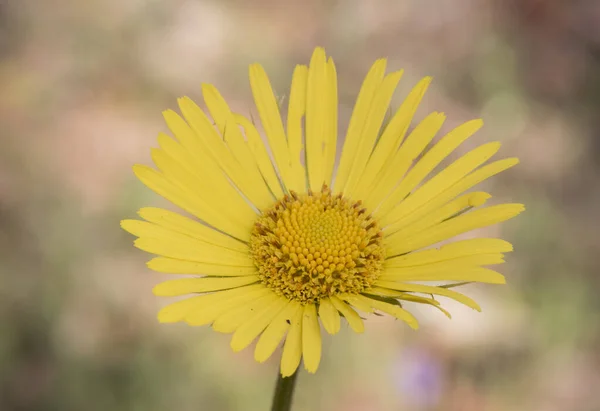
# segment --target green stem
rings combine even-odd
[[[278,368],[278,377],[275,389],[271,411],[290,411],[292,402],[293,394],[298,373],[297,371],[289,377],[282,377]]]

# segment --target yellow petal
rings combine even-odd
[[[226,145],[235,160],[246,175],[244,184],[252,188],[254,195],[253,200],[255,205],[260,209],[270,206],[273,203],[274,199],[260,173],[259,167],[249,146],[244,139],[242,134],[237,125],[236,120],[228,105],[215,87],[204,83],[203,90],[205,101],[222,135]]]
[[[182,274],[199,274],[209,276],[230,276],[234,277],[243,276],[254,276],[258,273],[256,267],[248,266],[223,265],[226,264],[231,264],[231,262],[225,261],[221,264],[216,264],[202,263],[191,261],[181,260],[165,257],[155,257],[147,263],[148,268],[155,271],[163,273]]]
[[[385,270],[383,275],[416,275],[425,274],[437,271],[449,271],[455,269],[468,268],[472,266],[500,264],[504,262],[504,255],[500,253],[495,253],[483,254],[480,253],[462,256],[456,256],[435,262],[428,263],[409,266],[404,266],[393,259],[386,260],[384,264]],[[435,251],[433,250],[424,250],[427,251]]]
[[[455,199],[436,210],[417,220],[406,226],[401,223],[395,223],[387,226],[385,231],[386,239],[386,243],[393,245],[396,242],[401,241],[405,238],[414,235],[468,210],[472,208],[484,205],[491,196],[490,194],[483,192],[476,192],[466,194]]]
[[[265,362],[273,353],[291,326],[292,321],[295,317],[297,312],[301,311],[302,306],[296,301],[289,301],[285,307],[279,313],[270,323],[261,335],[256,345],[254,357],[257,362]]]
[[[270,206],[274,203],[275,199],[271,193],[260,172],[259,167],[249,146],[244,139],[232,114],[230,114],[229,118],[225,125],[224,138],[227,145],[230,149],[235,158],[247,174],[248,182],[247,184],[252,187],[256,194],[254,198],[254,203],[260,210]]]
[[[208,292],[235,288],[255,283],[259,281],[258,277],[254,276],[248,276],[244,277],[214,278],[188,278],[171,280],[158,284],[153,289],[153,293],[157,296],[175,296],[193,293]]]
[[[160,323],[172,323],[182,321],[187,314],[198,306],[202,304],[203,298],[206,296],[198,296],[196,297],[188,298],[168,305],[162,308],[159,312],[157,316]]]
[[[397,196],[396,193],[401,193],[398,187],[394,192],[374,214],[380,217],[382,226],[388,226],[408,215],[415,210],[422,206],[445,190],[449,188],[472,171],[478,167],[490,158],[500,149],[500,142],[492,142],[483,145],[469,152],[454,162],[425,183],[407,198]],[[400,204],[397,203],[402,200]]]
[[[436,194],[422,202],[422,204],[411,212],[395,222],[394,225],[398,227],[402,226],[406,226],[422,218],[432,211],[437,209],[460,194],[481,182],[501,172],[518,164],[518,159],[514,158],[509,158],[503,160],[495,161],[476,170],[460,180],[449,188]]]
[[[236,214],[242,222],[255,219],[256,214],[250,205],[231,184],[227,177],[205,153],[197,153],[193,155],[187,149],[167,135],[160,133],[158,137],[158,142],[162,150],[153,149],[153,160],[165,174],[174,172],[184,175],[180,179],[176,177],[176,184],[186,183],[185,186],[195,192],[202,193],[210,193],[210,196],[203,197],[210,206],[218,211],[225,211]],[[171,165],[174,161],[175,169]]]
[[[220,133],[224,134],[226,123],[231,113],[229,106],[218,90],[213,85],[204,83],[201,86],[204,101]]]
[[[324,298],[320,300],[319,307],[319,316],[323,325],[325,329],[329,334],[333,335],[339,332],[340,328],[340,317],[339,313],[329,298]]]
[[[212,326],[215,331],[225,333],[231,333],[237,330],[240,326],[251,318],[256,311],[262,307],[269,305],[281,297],[277,296],[272,290],[271,292],[263,296],[262,297],[238,306],[224,313],[217,318],[216,319]]]
[[[291,162],[290,171],[292,174],[290,189],[300,192],[304,192],[307,188],[306,181],[306,173],[301,161],[301,153],[303,146],[302,142],[303,134],[303,120],[306,110],[306,92],[308,73],[308,68],[304,65],[297,65],[294,71],[291,85],[288,109],[287,126],[287,133]]]
[[[480,307],[475,301],[464,295],[448,289],[439,287],[416,284],[412,284],[390,281],[382,281],[380,280],[375,282],[375,285],[380,287],[393,289],[403,291],[437,295],[445,296],[463,304],[478,311],[482,311]]]
[[[203,183],[202,179],[186,171],[180,164],[175,161],[162,150],[158,149],[152,149],[151,152],[153,161],[157,166],[165,177],[182,191],[187,197],[197,197],[199,202],[203,204],[206,210],[211,212],[214,217],[206,217],[213,219],[209,223],[216,226],[223,225],[229,220],[240,227],[244,227],[249,230],[251,227],[251,223],[257,215],[247,208],[243,209],[239,209],[224,201],[218,197],[204,196],[201,194],[212,192],[212,186]],[[245,214],[240,211],[246,210]],[[239,211],[239,214],[234,214]]]
[[[321,357],[322,345],[320,332],[320,328],[318,320],[316,306],[313,304],[308,304],[304,306],[302,333],[302,349],[305,369],[310,373],[314,373],[317,371]]]
[[[433,78],[425,77],[413,88],[394,115],[385,129],[380,139],[377,143],[373,153],[369,159],[364,173],[362,174],[358,183],[355,195],[356,198],[365,198],[375,182],[383,177],[382,172],[390,162],[400,146],[402,142],[418,106]]]
[[[339,193],[343,191],[346,185],[360,142],[365,124],[367,120],[372,102],[377,90],[383,79],[386,67],[386,59],[379,59],[373,65],[366,76],[360,91],[350,120],[334,185],[334,192]]]
[[[364,324],[362,320],[358,314],[351,307],[341,300],[335,296],[331,296],[330,299],[335,308],[343,315],[354,332],[359,333],[364,333]]]
[[[364,201],[369,210],[375,210],[380,203],[388,196],[397,183],[405,174],[414,161],[435,136],[445,120],[445,114],[434,112],[429,115],[417,125],[400,147],[398,151],[383,165],[378,177],[374,182],[373,186],[368,187]]]
[[[269,304],[259,308],[254,312],[252,316],[247,319],[235,332],[232,337],[231,343],[231,347],[235,352],[240,351],[248,346],[269,324],[283,309],[287,304],[288,300],[284,297],[280,297]]]
[[[290,165],[290,154],[286,139],[285,133],[278,106],[268,77],[262,66],[258,64],[251,64],[249,71],[250,83],[255,103],[264,129],[267,136],[274,159],[285,187],[289,187],[292,183]]]
[[[286,377],[291,376],[299,366],[302,355],[302,346],[303,336],[302,338],[303,317],[304,309],[298,309],[291,322],[290,329],[284,344],[280,366],[281,376]]]
[[[216,165],[221,168],[244,195],[247,198],[255,205],[263,204],[268,195],[265,185],[260,182],[255,181],[250,178],[247,171],[241,166],[227,146],[204,112],[188,97],[178,99],[179,107],[192,130],[200,137],[200,141],[204,150],[208,152],[209,156]]]
[[[387,272],[380,277],[381,280],[388,281],[469,281],[496,284],[506,284],[505,277],[496,271],[481,267],[465,267],[459,268],[457,267],[452,269],[433,271],[428,272],[424,270],[420,273],[402,273],[402,269],[398,269],[392,273],[388,274]]]
[[[440,307],[440,303],[436,300],[431,298],[428,298],[394,290],[387,289],[378,287],[374,287],[369,289],[367,293],[376,295],[395,298],[399,300],[417,303],[430,305],[441,311],[445,315],[451,320],[451,314],[446,310]]]
[[[284,193],[268,153],[261,137],[255,126],[243,116],[236,114],[234,117],[237,123],[243,127],[248,143],[250,149],[255,160],[256,161],[261,174],[274,196],[277,198],[283,197]]]
[[[380,85],[372,102],[362,133],[349,176],[344,189],[345,193],[352,198],[355,198],[355,188],[363,173],[368,160],[372,152],[381,127],[383,123],[390,101],[403,72],[399,71],[390,74],[385,77]]]
[[[394,254],[401,254],[428,246],[453,237],[459,234],[498,223],[512,218],[521,213],[526,208],[521,204],[502,204],[494,206],[476,210],[451,219],[430,228],[430,229],[405,239],[402,245],[397,245],[394,249]]]
[[[327,79],[326,98],[328,105],[326,108],[326,116],[327,120],[326,124],[324,142],[325,142],[324,151],[324,165],[325,181],[330,185],[332,181],[337,147],[338,119],[338,103],[337,74],[335,65],[331,56],[327,62],[326,75]]]
[[[135,165],[133,168],[136,176],[148,187],[169,201],[202,220],[207,222],[222,231],[230,235],[243,241],[249,240],[250,232],[228,220],[225,220],[211,209],[207,205],[202,199],[188,191],[183,190],[175,185],[159,172],[149,167],[141,165]]]
[[[391,196],[381,206],[381,213],[384,214],[399,201],[403,199],[420,183],[447,157],[463,142],[471,136],[484,125],[482,120],[472,120],[457,127],[441,138],[439,142],[430,149],[425,154],[414,166],[400,183]],[[497,150],[489,149],[494,152],[489,157],[499,149],[499,143],[491,143]]]
[[[241,306],[245,306],[249,302],[257,300],[273,292],[260,283],[242,287],[208,294],[203,296],[202,304],[197,306],[186,315],[184,319],[190,326],[200,326],[210,324],[222,315]]]
[[[325,99],[327,87],[327,80],[326,57],[324,49],[317,47],[314,51],[311,59],[308,73],[307,86],[305,130],[306,136],[306,158],[310,188],[314,191],[319,191],[325,182],[323,146],[325,137],[324,134],[326,128],[328,101]]]
[[[387,259],[385,262],[385,267],[405,267],[420,266],[478,254],[490,254],[510,252],[514,249],[511,244],[504,240],[492,238],[476,238],[474,239],[463,240],[444,245],[439,249],[431,249],[415,252],[400,256]]]
[[[338,297],[343,300],[347,302],[352,306],[366,313],[372,313],[375,311],[374,310],[371,305],[365,303],[365,301],[352,294],[339,294]]]
[[[199,222],[192,220],[177,213],[163,209],[151,207],[145,207],[138,210],[138,215],[147,221],[177,232],[188,235],[202,241],[218,246],[242,252],[248,252],[248,248],[247,244],[211,228]]]
[[[357,295],[355,298],[365,304],[369,306],[373,309],[382,311],[391,315],[407,323],[410,327],[414,329],[418,329],[418,322],[416,318],[410,313],[399,306],[390,304],[361,295]]]
[[[253,262],[248,253],[244,253],[206,243],[148,222],[135,220],[122,220],[121,227],[125,230],[139,237],[134,243],[135,246],[143,250],[154,254],[161,255],[177,259],[224,265],[228,263],[243,266],[252,266]]]

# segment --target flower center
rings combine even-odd
[[[297,194],[293,192],[280,200],[257,220],[251,234],[250,249],[262,282],[278,294],[305,304],[316,302],[320,299],[340,293],[357,294],[369,288],[380,274],[384,262],[383,234],[375,221],[358,202],[351,202],[340,194],[333,196],[328,187],[324,186],[320,193]]]

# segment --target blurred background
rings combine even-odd
[[[511,222],[476,234],[508,237],[517,249],[502,268],[508,279],[508,286],[470,286],[464,290],[482,304],[483,314],[451,304],[452,321],[432,310],[415,308],[423,328],[417,333],[386,317],[371,317],[364,335],[355,335],[346,328],[337,336],[325,338],[323,362],[317,375],[300,374],[294,410],[518,411],[600,411],[600,236],[600,2],[592,0],[465,0],[458,2],[423,0],[329,1],[211,0],[5,0],[0,2],[0,401],[1,411],[265,410],[269,408],[280,354],[262,366],[252,360],[252,348],[236,354],[229,349],[229,336],[180,324],[159,326],[154,316],[165,301],[151,295],[152,286],[167,277],[147,270],[144,263],[151,257],[132,247],[133,238],[120,230],[118,220],[134,216],[138,207],[166,203],[132,177],[131,164],[150,163],[149,151],[160,131],[166,131],[160,111],[176,107],[176,97],[186,95],[200,101],[200,82],[215,83],[234,109],[246,115],[254,110],[247,78],[247,65],[259,61],[266,67],[278,95],[285,98],[295,63],[307,63],[314,46],[323,45],[338,65],[342,133],[364,74],[375,59],[388,56],[390,69],[406,69],[392,106],[397,106],[422,75],[434,75],[434,81],[416,117],[420,119],[435,109],[449,114],[445,130],[473,118],[483,117],[487,123],[470,145],[497,139],[504,143],[500,156],[520,156],[522,164],[484,184],[499,201],[524,202],[528,212]]]

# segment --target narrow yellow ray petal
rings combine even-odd
[[[251,64],[249,71],[250,83],[255,103],[264,129],[266,134],[282,181],[285,187],[289,187],[292,183],[290,164],[290,155],[285,133],[278,106],[268,77],[263,67],[259,64]]]
[[[191,261],[181,260],[165,257],[156,257],[146,263],[149,269],[162,273],[181,274],[200,274],[208,276],[231,276],[235,277],[242,276],[254,276],[258,272],[255,266],[237,266],[229,261],[224,261],[220,264],[214,264],[202,263]]]
[[[216,319],[212,326],[215,331],[223,333],[231,333],[235,331],[252,316],[260,308],[271,304],[282,297],[280,297],[271,291],[271,292],[258,299],[246,303],[232,309],[224,313],[218,317]]]
[[[295,317],[297,312],[301,312],[302,306],[296,301],[289,301],[285,307],[270,323],[260,337],[257,343],[254,356],[255,360],[261,363],[267,360],[273,353],[291,326],[292,321]]]
[[[284,377],[289,377],[295,372],[299,365],[302,355],[303,315],[304,311],[302,307],[298,309],[291,322],[290,329],[284,344],[280,367],[281,375]]]
[[[306,103],[308,68],[304,65],[297,65],[294,70],[291,85],[288,109],[287,124],[287,133],[290,155],[291,166],[290,170],[292,174],[290,189],[300,192],[304,192],[307,188],[306,181],[306,175],[304,167],[301,162],[301,153],[303,146],[302,140],[303,124],[302,120],[306,111]]]
[[[213,196],[207,195],[219,190],[214,189],[211,185],[205,182],[206,177],[203,179],[190,173],[162,150],[158,149],[152,149],[151,152],[153,161],[162,172],[165,177],[178,187],[188,196],[195,196],[220,219],[214,221],[219,224],[223,225],[228,219],[238,225],[243,226],[247,229],[251,229],[251,222],[256,218],[256,214],[250,209],[246,207],[238,207],[233,203],[226,201],[218,196]]]
[[[188,97],[184,97],[177,100],[186,121],[172,110],[168,110],[163,113],[167,125],[174,135],[195,159],[197,166],[202,168],[204,175],[219,176],[224,173],[247,197],[251,198],[250,193],[245,188],[242,180],[244,176],[232,155],[204,112]]]
[[[209,292],[235,288],[258,282],[259,280],[257,276],[246,276],[244,277],[212,278],[189,278],[170,280],[157,285],[152,289],[155,296],[176,296],[194,293]]]
[[[468,193],[453,200],[448,203],[406,226],[401,223],[395,223],[387,226],[385,231],[386,243],[393,245],[396,241],[401,241],[405,238],[416,234],[440,223],[448,219],[456,216],[473,208],[482,206],[491,198],[491,194],[484,192]]]
[[[362,133],[356,154],[344,189],[344,193],[355,199],[355,188],[365,169],[368,160],[373,150],[392,97],[398,83],[403,73],[401,70],[390,74],[386,76],[380,85],[372,102]]]
[[[211,324],[221,315],[238,307],[259,299],[273,292],[260,283],[247,286],[213,293],[205,295],[201,305],[199,305],[185,315],[184,319],[190,326],[201,326]]]
[[[182,321],[187,314],[189,312],[194,309],[202,303],[204,296],[198,296],[196,297],[188,298],[168,305],[162,308],[159,312],[157,316],[159,323],[172,323]]]
[[[503,254],[499,253],[482,253],[469,255],[459,256],[445,259],[441,261],[416,265],[410,266],[399,266],[395,265],[393,259],[387,260],[384,265],[384,271],[381,275],[418,275],[441,271],[448,271],[456,269],[465,269],[473,266],[486,265],[492,265],[504,263]]]
[[[477,238],[473,239],[463,240],[444,245],[439,249],[429,249],[411,253],[404,255],[387,259],[385,262],[385,267],[405,267],[420,266],[478,254],[489,254],[510,252],[514,249],[511,244],[505,240],[490,238]]]
[[[244,253],[206,243],[188,236],[167,229],[152,223],[136,220],[124,220],[120,222],[122,228],[132,234],[139,237],[135,242],[136,246],[148,252],[173,258],[177,258],[185,260],[217,264],[221,264],[227,262],[243,266],[250,266],[252,261],[248,253]]]
[[[369,306],[373,309],[382,311],[391,315],[407,323],[410,327],[414,329],[418,329],[419,325],[417,319],[411,314],[399,306],[390,304],[361,295],[357,295],[356,299]]]
[[[138,210],[138,215],[147,221],[177,232],[191,236],[205,242],[218,246],[241,252],[248,252],[248,248],[247,244],[198,222],[174,212],[165,209],[150,207],[145,207]]]
[[[248,184],[252,183],[256,193],[256,206],[261,209],[270,205],[274,200],[271,195],[261,176],[258,166],[236,123],[234,116],[225,100],[219,92],[213,85],[207,84],[203,84],[202,89],[205,102],[227,146],[236,160],[242,168],[244,172],[248,174],[249,180]]]
[[[430,305],[436,308],[446,315],[447,317],[451,319],[451,314],[446,310],[441,307],[439,302],[435,299],[418,296],[394,290],[383,288],[378,287],[374,287],[370,289],[369,288],[368,293],[378,296],[390,297],[395,298],[399,300],[417,303]]]
[[[316,307],[314,304],[308,304],[304,306],[303,320],[302,349],[305,369],[310,373],[314,373],[317,371],[321,357],[322,346],[320,330]]]
[[[472,239],[462,240],[442,246],[439,251],[448,255],[449,256],[459,257],[479,253],[483,254],[494,253],[504,253],[513,251],[513,247],[511,243],[502,239],[490,238],[476,238]]]
[[[231,184],[222,171],[216,165],[212,167],[205,154],[198,154],[194,156],[185,148],[166,134],[160,133],[158,137],[158,142],[162,150],[187,173],[192,175],[193,182],[190,188],[194,191],[201,193],[211,193],[210,197],[206,198],[213,207],[216,205],[217,209],[227,210],[231,213],[235,213],[242,220],[255,218],[256,214],[250,205]],[[210,174],[210,178],[205,177]]]
[[[518,164],[518,159],[514,158],[510,158],[493,162],[478,169],[466,176],[446,190],[441,191],[422,201],[420,206],[410,213],[399,219],[394,224],[395,227],[405,226],[414,222],[445,204],[450,200],[479,183],[494,175]]]
[[[184,97],[177,100],[181,111],[191,128],[197,135],[201,137],[200,141],[204,150],[208,152],[213,161],[217,166],[221,168],[238,188],[250,201],[256,205],[261,204],[264,200],[264,193],[259,186],[248,177],[247,173],[233,155],[217,131],[212,125],[206,115],[189,97]]]
[[[336,194],[343,191],[351,171],[360,142],[363,130],[369,114],[371,104],[375,96],[376,92],[384,77],[386,66],[386,59],[379,59],[373,65],[367,74],[359,92],[357,99],[349,124],[336,177],[335,176],[334,191]]]
[[[319,316],[323,325],[325,329],[329,334],[333,335],[339,332],[341,324],[340,323],[340,316],[338,311],[333,304],[329,298],[324,298],[320,300],[319,307]]]
[[[372,190],[373,183],[381,177],[380,173],[384,170],[400,146],[409,127],[413,117],[432,79],[431,77],[425,77],[414,87],[393,116],[376,145],[373,153],[369,159],[364,172],[361,176],[356,188],[355,195],[356,198],[365,198],[370,190]]]
[[[428,303],[432,305],[438,306],[441,304],[436,300],[429,298],[418,296],[404,292],[399,291],[385,288],[377,287],[372,287],[365,293],[377,296],[390,297],[395,298],[400,300],[404,300],[412,302],[421,302],[425,303],[425,300],[428,300]]]
[[[248,143],[250,149],[256,161],[261,174],[274,196],[277,198],[283,197],[284,193],[268,153],[260,135],[253,124],[241,115],[235,114],[235,119],[237,123],[243,127]]]
[[[328,103],[326,99],[327,81],[326,55],[323,48],[317,47],[314,51],[311,59],[308,72],[307,85],[305,130],[306,140],[306,158],[309,182],[310,189],[317,192],[325,182],[323,146],[327,119],[327,107]]]
[[[354,332],[359,333],[364,333],[364,324],[362,320],[358,314],[351,307],[341,300],[335,296],[331,296],[330,299],[335,308],[343,315]]]
[[[165,110],[162,114],[169,129],[191,156],[199,159],[203,157],[206,151],[205,146],[199,136],[174,110]]]
[[[256,310],[250,318],[245,322],[234,332],[230,345],[234,352],[240,351],[248,346],[269,324],[284,308],[287,305],[288,301],[285,297],[279,297],[270,304]]]
[[[253,201],[257,208],[262,210],[272,205],[276,199],[271,192],[267,184],[263,179],[256,161],[249,146],[244,139],[232,114],[230,114],[229,118],[225,125],[224,138],[226,143],[236,159],[247,175],[248,181],[247,186],[251,186],[255,193]]]
[[[192,100],[188,96],[178,98],[178,104],[185,120],[181,119],[177,120],[177,124],[170,124],[175,118],[174,116],[166,122],[171,130],[178,138],[182,130],[189,134],[188,129],[194,133],[202,151],[207,151],[219,167],[221,167],[229,176],[232,180],[237,181],[238,173],[234,171],[236,167],[235,161],[218,132],[212,125],[210,120],[202,109]],[[172,128],[173,126],[178,126],[179,132]]]
[[[239,266],[252,267],[254,262],[247,256],[227,254],[223,252],[225,249],[218,250],[215,248],[208,248],[206,244],[191,241],[172,241],[168,239],[159,239],[147,237],[142,237],[134,240],[134,246],[149,253],[176,259],[200,262],[214,264],[218,265],[228,261]]]
[[[445,296],[463,304],[478,311],[482,311],[480,307],[475,301],[464,295],[448,289],[439,287],[416,284],[412,284],[390,281],[382,281],[380,280],[375,282],[375,285],[385,288],[388,288],[402,291],[413,292],[428,294]]]
[[[210,114],[214,121],[217,128],[222,135],[224,134],[225,126],[231,112],[229,106],[218,90],[212,84],[202,83],[201,87],[204,100]]]
[[[521,204],[503,204],[476,210],[459,216],[446,221],[430,229],[405,239],[402,245],[397,245],[394,249],[394,254],[401,254],[419,249],[453,237],[459,234],[498,223],[512,218],[521,213],[526,208]]]
[[[243,241],[248,241],[250,236],[250,232],[230,222],[223,222],[221,218],[196,196],[193,196],[188,192],[183,191],[168,180],[160,173],[149,167],[141,165],[135,165],[133,168],[135,174],[142,183],[155,192],[176,205],[200,219],[212,225],[218,229],[234,237]]]
[[[356,295],[352,294],[338,294],[337,297],[345,301],[352,306],[366,313],[373,313],[374,309],[368,304],[366,304],[364,300],[359,299]]]
[[[326,115],[327,121],[325,131],[324,164],[325,180],[330,187],[333,178],[333,174],[336,157],[337,145],[338,119],[338,103],[337,74],[335,65],[331,56],[327,62],[326,75],[327,85],[326,89],[328,105],[326,109]]]
[[[375,182],[375,186],[369,188],[365,198],[364,203],[370,210],[375,210],[380,203],[385,199],[401,179],[412,164],[412,163],[432,140],[441,127],[445,119],[445,114],[434,112],[421,121],[409,135],[399,149],[387,163],[383,165]]]
[[[382,226],[390,225],[426,203],[441,192],[447,189],[478,167],[494,155],[500,149],[500,142],[492,142],[480,146],[472,150],[455,161],[421,186],[406,199],[397,196],[398,189],[389,197],[375,213],[380,219]],[[402,200],[400,204],[397,203]]]
[[[447,157],[463,142],[483,126],[483,121],[479,119],[467,122],[457,127],[448,133],[423,156],[406,175],[392,194],[380,207],[381,216],[389,211],[393,206],[403,199],[420,183]],[[501,143],[490,143],[490,151],[493,151],[490,157],[499,149]]]
[[[506,284],[505,276],[495,271],[481,267],[468,267],[464,266],[460,268],[449,269],[446,271],[425,271],[417,273],[407,272],[409,273],[403,273],[399,270],[386,273],[379,278],[383,281],[469,281],[494,284]]]
[[[451,319],[452,317],[450,313],[442,307],[441,307],[439,302],[433,299],[429,298],[422,297],[409,294],[405,294],[401,297],[399,297],[400,300],[411,302],[430,305],[437,309],[444,314],[447,318]]]
[[[488,192],[472,192],[459,197],[406,226],[396,223],[387,226],[385,232],[386,242],[393,245],[396,242],[425,230],[470,209],[484,205],[491,196]]]

